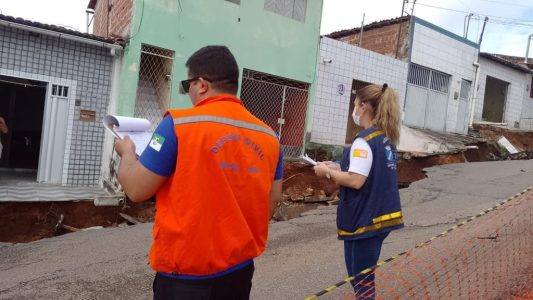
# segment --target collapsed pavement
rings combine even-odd
[[[473,133],[468,136],[440,133],[403,127],[402,132],[403,137],[398,150],[398,184],[400,188],[406,188],[411,184],[427,177],[425,169],[432,166],[471,162],[523,159],[533,159],[533,132],[511,130],[488,124],[476,124]],[[91,201],[34,202],[20,203],[12,201],[0,201],[0,226],[5,229],[0,236],[0,242],[17,243],[28,242],[73,232],[86,228],[127,226],[139,222],[153,222],[155,210],[152,202],[138,204],[129,202],[117,203],[113,206],[95,206]],[[338,201],[338,189],[332,181],[317,178],[311,166],[299,161],[284,161],[283,200],[273,218],[276,221],[286,221],[299,217],[306,212],[321,207],[335,205]],[[501,137],[505,137],[519,152],[514,154],[509,154],[497,143]],[[319,161],[333,159],[326,151],[316,149],[308,154]]]
[[[152,222],[125,227],[115,227],[78,232],[28,243],[0,245],[0,299],[135,299],[152,298],[151,286],[153,274],[146,262],[151,242]],[[428,177],[400,190],[406,228],[393,232],[384,243],[381,260],[411,248],[450,227],[468,216],[473,215],[530,186],[533,178],[533,160],[523,161],[502,161],[436,166],[426,170]],[[342,243],[336,239],[335,206],[331,205],[304,213],[302,217],[283,222],[276,222],[270,225],[267,248],[264,254],[255,260],[256,270],[253,283],[251,299],[301,299],[345,278]],[[330,299],[340,299],[342,295],[332,294]]]

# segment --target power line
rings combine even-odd
[[[433,8],[450,11],[459,13],[466,14],[470,13],[470,12],[453,9],[442,7],[430,5],[418,2],[417,4],[427,7]],[[486,16],[490,18],[496,18],[500,19],[516,21],[521,22],[533,22],[533,20],[517,19],[504,17],[491,15],[488,15],[477,13],[474,14],[481,16]]]
[[[488,21],[489,23],[503,25],[520,27],[533,28],[533,24],[529,24],[517,22],[503,20],[493,19],[489,19]],[[476,16],[478,17],[472,17],[472,20],[480,21],[482,19],[481,16]]]
[[[467,9],[470,10],[472,10],[466,3],[461,0],[455,0]]]
[[[489,23],[495,24],[497,25],[501,25],[513,27],[520,27],[529,28],[533,28],[533,24],[527,24],[509,21],[493,19],[489,19],[488,22]],[[471,18],[472,20],[481,21],[480,15],[476,17],[473,17]]]
[[[491,0],[479,0],[482,1],[493,3],[496,3],[501,4],[514,6],[525,7],[529,8],[532,6],[527,5],[511,3],[512,2],[506,2]]]
[[[527,24],[511,22],[507,22],[498,20],[491,20],[489,19],[488,23],[503,25],[515,27],[533,28],[533,24]]]

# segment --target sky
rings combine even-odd
[[[533,0],[417,0],[414,10],[414,15],[463,37],[465,16],[470,13],[474,14],[470,22],[468,38],[473,41],[477,42],[482,28],[485,16],[489,16],[480,50],[486,52],[520,56],[525,55],[528,36],[533,34]],[[399,17],[402,9],[402,0],[324,0],[321,28],[321,34],[327,34],[339,30],[359,27],[365,14],[364,24],[368,24],[377,21]],[[80,31],[85,32],[86,16],[85,11],[89,0],[0,0],[0,13],[43,23],[59,25]],[[405,8],[405,12],[411,13],[414,0],[409,0]],[[533,44],[529,56],[533,57]]]

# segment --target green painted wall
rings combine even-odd
[[[220,44],[228,46],[237,59],[241,72],[243,68],[250,69],[312,84],[310,90],[308,107],[312,107],[311,101],[314,97],[314,84],[319,43],[322,6],[322,0],[308,0],[305,21],[301,22],[277,14],[264,9],[264,0],[242,0],[240,5],[221,0],[134,0],[134,13],[132,29],[132,37],[124,53],[118,105],[118,114],[133,115],[134,110],[140,58],[141,44],[147,44],[175,51],[172,79],[171,107],[176,108],[190,107],[190,102],[187,96],[178,94],[179,81],[186,78],[185,62],[190,55],[200,48],[206,45]]]

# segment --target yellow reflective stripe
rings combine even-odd
[[[382,134],[384,134],[384,131],[380,130],[379,130],[377,131],[376,131],[364,137],[364,140],[367,141],[371,140],[373,138]]]
[[[387,221],[386,221],[372,225],[359,228],[355,231],[354,232],[350,232],[342,230],[338,230],[338,234],[342,236],[351,236],[364,233],[370,231],[372,231],[401,224],[403,223],[403,218],[397,218],[399,219],[395,219]]]
[[[402,217],[402,216],[401,212],[395,212],[393,213],[384,215],[377,217],[372,220],[374,224],[377,223],[397,218]]]

